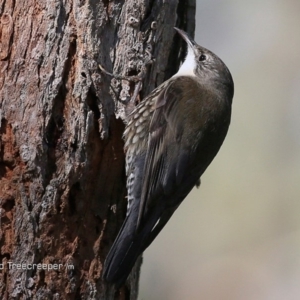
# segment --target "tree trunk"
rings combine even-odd
[[[0,245],[1,249],[0,272],[0,299],[137,299],[138,282],[141,258],[137,263],[124,287],[117,291],[103,282],[101,276],[103,262],[126,214],[126,192],[122,133],[124,128],[125,107],[119,100],[128,100],[135,89],[136,83],[109,77],[98,68],[99,63],[107,70],[116,74],[137,75],[151,58],[156,59],[148,66],[137,101],[141,99],[175,72],[182,56],[181,42],[172,29],[175,25],[193,34],[194,26],[195,1],[129,0],[57,0],[53,1],[39,0],[0,0],[0,7],[0,147],[0,189],[1,221]]]

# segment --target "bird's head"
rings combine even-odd
[[[213,83],[220,84],[227,86],[233,93],[233,80],[231,75],[228,69],[224,63],[219,57],[209,50],[197,44],[193,39],[189,37],[187,33],[175,27],[175,29],[185,41],[187,44],[187,54],[184,61],[178,71],[174,76],[195,76],[199,78],[199,80],[205,84]]]

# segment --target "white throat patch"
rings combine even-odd
[[[194,52],[191,47],[188,47],[188,52],[186,57],[184,61],[180,67],[178,71],[173,77],[180,76],[195,76],[194,71],[194,70],[196,66],[195,57]]]

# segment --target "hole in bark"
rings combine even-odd
[[[92,111],[94,115],[94,128],[96,132],[99,132],[99,121],[101,113],[100,112],[98,105],[98,98],[92,89],[92,87],[88,92],[86,100],[87,104]]]
[[[97,96],[93,93],[94,92],[90,89],[87,96],[87,103],[89,107],[93,112],[96,120],[98,120],[100,117],[100,111],[97,102]]]
[[[78,147],[77,141],[78,142],[76,138],[73,143],[72,141],[70,145],[71,147],[73,152],[77,152],[76,151]]]
[[[29,202],[28,207],[28,211],[31,212],[33,208],[33,206],[32,202]]]
[[[85,78],[87,77],[85,72],[81,72],[81,76]]]
[[[69,195],[68,201],[69,205],[69,209],[70,215],[74,215],[75,214],[77,210],[76,203],[76,199],[80,193],[81,191],[80,183],[78,182],[76,182],[71,188]]]
[[[62,134],[64,129],[64,118],[63,114],[66,96],[66,89],[65,84],[62,84],[56,97],[53,101],[53,105],[51,117],[48,124],[47,124],[45,136],[45,141],[48,147],[47,156],[47,164],[45,180],[46,178],[46,185],[52,179],[52,175],[56,172],[57,167],[56,163],[58,158],[58,154],[60,154],[60,147],[57,146],[62,146],[61,139]]]
[[[45,285],[45,272],[44,270],[40,270],[39,274],[38,272],[39,277],[38,284],[37,288],[38,288]]]
[[[4,254],[0,255],[0,258],[2,262],[4,258],[7,258],[5,259],[10,260],[10,254],[8,253],[2,253]]]
[[[76,299],[82,299],[80,292],[81,291],[81,287],[80,286],[76,289],[75,298]]]
[[[4,202],[2,206],[5,211],[10,211],[14,208],[15,204],[15,200],[13,198],[11,199],[10,199]]]
[[[6,128],[8,124],[7,120],[4,118],[2,118],[1,121],[1,125],[0,134],[2,134],[6,132]]]
[[[13,139],[14,141],[14,137],[12,133],[12,128],[11,126],[5,118],[1,118],[0,139],[0,178],[5,177],[8,171],[12,170],[14,166],[15,162],[14,144]]]
[[[77,37],[76,35],[72,36],[70,42],[70,46],[67,60],[65,66],[63,77],[64,84],[67,90],[67,87],[70,87],[68,83],[70,78],[72,78],[73,81],[74,79],[74,74],[75,60],[77,49],[77,43],[76,41]]]
[[[63,116],[56,116],[55,121],[56,126],[58,131],[62,131],[63,129],[63,127],[65,120]]]

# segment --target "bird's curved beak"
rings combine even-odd
[[[193,39],[189,37],[187,33],[180,29],[176,27],[174,27],[174,28],[186,42],[188,45],[188,47],[191,47],[193,49],[195,47],[196,43]]]

